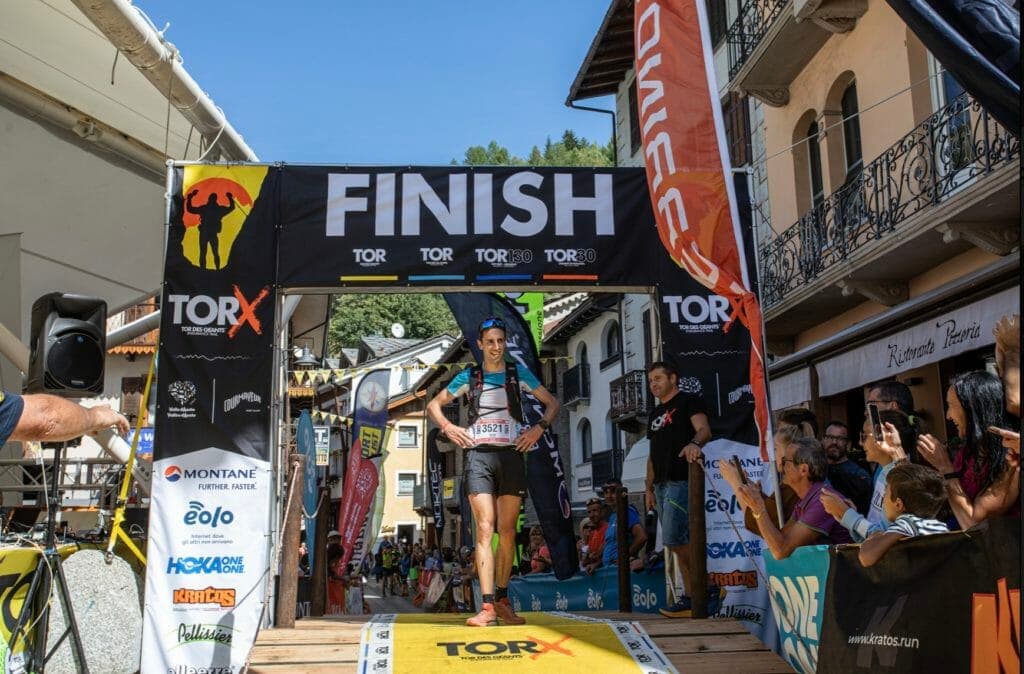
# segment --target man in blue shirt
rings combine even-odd
[[[513,564],[517,520],[527,487],[524,454],[535,446],[558,413],[561,404],[539,382],[532,372],[518,364],[512,365],[505,362],[505,345],[506,326],[500,318],[488,318],[480,323],[477,343],[483,358],[481,366],[463,370],[427,404],[427,412],[448,438],[466,450],[464,483],[475,523],[476,558],[482,597],[481,612],[466,621],[469,626],[496,625],[499,618],[507,624],[523,624],[526,620],[515,614],[507,596],[507,588]],[[470,400],[470,422],[465,429],[449,421],[441,408],[464,394]],[[546,409],[537,425],[525,426],[520,397],[521,391],[529,391]],[[494,530],[499,534],[497,554],[490,548]]]
[[[89,408],[59,397],[47,394],[29,394],[23,396],[0,390],[0,446],[8,441],[31,441],[54,442],[70,440],[80,436],[113,427],[123,436],[131,430],[127,419],[107,405],[99,405]]]
[[[620,480],[612,478],[605,483],[602,489],[602,495],[610,512],[605,537],[605,543],[602,556],[602,566],[609,566],[617,564],[618,553],[616,536],[617,524],[617,508],[616,501],[618,490],[622,488],[622,484]],[[638,511],[631,505],[627,505],[627,544],[629,548],[630,563],[639,559],[639,552],[645,547],[647,536],[643,521]]]

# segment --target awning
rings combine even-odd
[[[891,378],[900,373],[995,343],[992,331],[997,319],[1009,313],[1020,313],[1020,288],[1013,287],[842,354],[816,364],[819,380],[819,392],[823,397],[852,389],[868,383]]]
[[[641,494],[645,493],[646,481],[647,463],[649,452],[649,442],[648,438],[642,438],[631,447],[623,463],[621,478],[623,486],[632,494]],[[595,485],[596,489],[601,485]]]
[[[804,367],[798,370],[778,377],[771,378],[769,382],[770,390],[770,402],[773,409],[781,409],[804,403],[811,400],[810,367]]]

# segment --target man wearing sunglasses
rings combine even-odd
[[[451,441],[467,450],[464,459],[464,488],[468,493],[476,529],[476,557],[482,596],[482,606],[479,613],[465,622],[471,626],[495,625],[499,619],[508,624],[523,624],[526,620],[515,613],[508,599],[507,590],[513,564],[517,517],[527,488],[524,453],[535,447],[558,413],[561,404],[539,382],[535,375],[521,365],[505,363],[506,327],[502,319],[488,318],[480,323],[477,344],[483,360],[480,366],[463,370],[426,405],[428,414]],[[469,401],[470,423],[464,428],[448,421],[441,408],[464,394]],[[537,425],[525,426],[520,397],[522,391],[529,391],[546,409]],[[498,534],[497,555],[492,551],[491,540],[495,530]]]

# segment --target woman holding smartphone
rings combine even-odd
[[[855,542],[861,542],[873,533],[887,529],[890,523],[885,520],[883,500],[887,475],[899,462],[905,459],[903,447],[913,447],[919,438],[917,428],[908,415],[898,410],[878,410],[877,406],[870,404],[868,417],[865,421],[860,438],[868,461],[878,464],[874,479],[874,487],[868,512],[866,517],[860,515],[847,500],[831,489],[823,490],[821,499],[826,511],[847,528]]]
[[[1002,384],[996,376],[984,371],[974,371],[955,376],[946,394],[947,409],[946,418],[956,427],[957,435],[951,439],[950,446],[954,453],[952,459],[946,445],[932,435],[922,435],[917,444],[918,453],[944,476],[951,509],[962,528],[967,529],[988,518],[1006,514],[1019,516],[1020,467],[1009,464],[1001,437],[989,431],[989,427],[1008,428],[1004,404]]]

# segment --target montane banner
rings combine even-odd
[[[526,453],[529,494],[551,555],[553,572],[557,578],[564,579],[574,575],[579,568],[570,500],[555,435],[549,430],[545,431],[537,445]],[[477,329],[483,318],[494,317],[502,319],[506,326],[506,356],[523,366],[540,379],[540,360],[528,326],[510,301],[495,294],[446,293],[445,298],[477,362],[482,362],[482,356],[476,342]],[[525,392],[522,397],[526,424],[533,425],[543,416],[543,408],[533,395]]]
[[[721,115],[704,3],[699,0],[680,0],[672,3],[656,0],[637,0],[635,7],[635,37],[638,104],[649,190],[662,246],[673,261],[728,306],[722,330],[727,331],[738,322],[749,331],[749,370],[746,393],[752,396],[762,456],[768,458],[769,427],[760,306],[746,260],[743,230],[732,181],[727,174],[730,170]]]
[[[277,173],[260,166],[187,166],[173,171],[161,324],[152,493],[147,559],[142,672],[239,671],[253,643],[265,601],[268,567],[268,541],[271,488],[270,409],[273,354]]]
[[[376,532],[364,532],[365,524],[379,484],[379,468],[385,447],[385,436],[388,412],[390,369],[378,369],[370,372],[361,378],[355,390],[355,407],[353,415],[353,438],[343,491],[338,530],[342,536],[343,553],[341,567],[348,563],[356,551],[357,541],[362,533],[363,544],[360,548],[359,557],[368,545],[367,536],[374,536]]]

